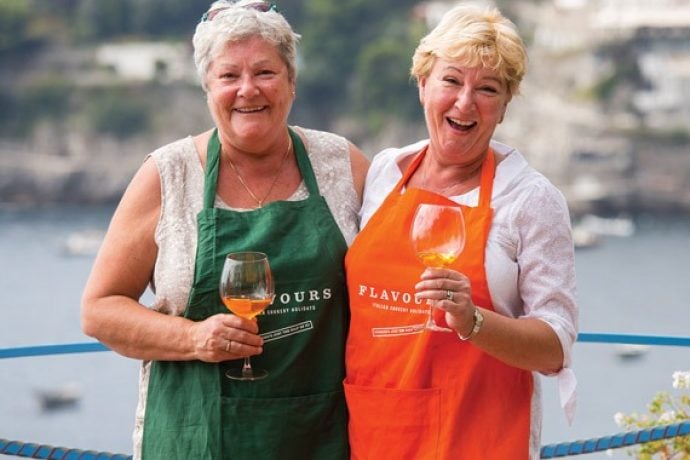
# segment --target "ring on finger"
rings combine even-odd
[[[232,342],[231,340],[227,340],[226,346],[225,349],[227,353],[228,351],[229,353],[230,349]]]
[[[446,299],[450,301],[453,301],[454,299],[454,292],[450,290],[447,290],[446,293]]]

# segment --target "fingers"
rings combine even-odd
[[[434,307],[444,311],[446,323],[452,328],[464,334],[471,327],[475,306],[472,300],[471,282],[464,274],[450,269],[427,269],[422,273],[421,280],[415,286],[415,297],[433,300]]]
[[[230,314],[219,314],[210,318],[216,318],[220,320],[226,327],[238,329],[245,330],[253,334],[258,334],[259,329],[256,320],[248,320],[236,315]]]
[[[461,273],[452,270],[438,269],[426,270],[422,275],[422,280],[415,285],[416,297],[451,303],[461,303],[471,296],[471,285],[469,279]]]
[[[237,359],[262,353],[262,346],[256,346],[230,339],[226,339],[223,344],[225,344],[223,348],[226,355],[223,360]]]
[[[426,268],[420,277],[423,280],[443,279],[454,280],[458,281],[467,279],[464,274],[455,270],[450,269],[446,268]]]
[[[208,362],[217,362],[242,358],[262,353],[263,339],[258,333],[258,327],[255,321],[248,320],[229,314],[219,314],[210,317],[194,325],[193,340],[196,354],[200,360]]]
[[[468,309],[473,309],[471,284],[468,278],[461,273],[452,270],[438,269],[432,269],[425,272],[422,277],[422,280],[415,285],[415,296],[420,299],[426,299],[432,301],[434,306],[453,315],[464,315]]]

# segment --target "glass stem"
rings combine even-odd
[[[427,320],[427,327],[431,326],[435,326],[435,322],[433,316],[434,310],[434,302],[428,298],[427,303],[428,307],[429,305],[429,312]]]
[[[251,376],[252,374],[252,369],[249,356],[244,358],[244,359],[242,371],[242,375],[245,376]]]

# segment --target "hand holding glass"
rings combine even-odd
[[[453,263],[459,256],[464,248],[465,242],[465,227],[462,211],[459,206],[452,206],[429,204],[420,204],[417,208],[411,229],[411,241],[417,256],[426,267],[443,268]],[[437,326],[433,318],[433,304],[430,308],[425,329],[436,331],[451,331],[451,329]]]
[[[252,319],[262,312],[272,303],[275,296],[274,285],[271,271],[266,254],[259,252],[237,252],[226,255],[220,282],[220,296],[225,306],[236,315],[248,319]],[[232,369],[225,372],[228,378],[238,380],[256,380],[266,377],[269,373],[265,370],[252,368],[249,356],[245,357],[242,369]]]

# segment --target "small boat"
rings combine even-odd
[[[630,219],[622,217],[610,218],[601,217],[591,214],[587,214],[573,225],[572,234],[574,245],[576,249],[587,248],[594,247],[601,243],[602,237],[606,236],[621,237],[628,237],[633,235],[635,231],[635,223]]]
[[[82,392],[80,386],[75,383],[70,383],[61,387],[52,389],[45,389],[37,390],[36,392],[42,411],[50,411],[74,407],[77,405],[81,398]]]
[[[649,345],[635,344],[619,344],[615,346],[617,356],[623,359],[627,359],[638,358],[645,354],[651,347]]]
[[[590,248],[599,245],[601,241],[601,237],[597,234],[581,226],[575,226],[572,231],[572,236],[574,245],[576,249]]]
[[[65,255],[72,256],[94,256],[99,250],[104,234],[102,231],[94,229],[88,229],[83,231],[71,233],[65,241],[63,249]]]
[[[584,228],[599,235],[605,236],[628,237],[633,235],[635,231],[635,224],[631,219],[623,217],[614,217],[610,218],[587,214],[578,222],[578,227]]]

